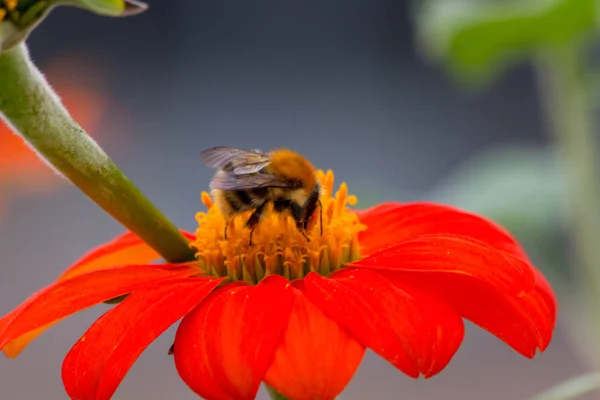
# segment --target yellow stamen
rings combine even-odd
[[[7,12],[8,11],[2,8],[0,8],[0,24],[3,21],[6,16]]]
[[[321,236],[319,209],[313,214],[306,232],[311,241],[306,240],[298,230],[290,215],[275,213],[270,206],[265,212],[253,235],[253,246],[249,245],[249,229],[244,225],[252,212],[247,212],[233,218],[228,228],[226,241],[223,235],[226,222],[210,195],[204,191],[200,198],[208,210],[195,215],[199,225],[196,233],[196,240],[191,244],[197,251],[196,256],[201,266],[207,273],[222,277],[226,276],[233,280],[242,280],[252,283],[257,283],[267,275],[276,274],[284,276],[291,280],[304,277],[308,272],[316,272],[325,275],[340,268],[345,264],[359,258],[358,233],[366,228],[348,207],[356,205],[357,197],[348,194],[348,186],[343,182],[333,197],[334,176],[332,171],[323,172],[319,170],[316,174],[324,190],[320,200],[323,208],[323,232]]]
[[[8,10],[11,11],[15,9],[17,5],[19,0],[3,0],[3,2]]]

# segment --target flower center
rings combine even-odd
[[[334,176],[332,170],[325,173],[319,170],[316,175],[324,190],[321,196],[322,212],[322,235],[320,224],[320,211],[318,207],[310,219],[306,233],[308,240],[301,234],[289,213],[276,213],[269,204],[254,232],[251,245],[249,240],[250,230],[245,225],[252,211],[241,213],[230,222],[227,231],[227,240],[224,236],[226,222],[219,209],[209,194],[203,191],[201,198],[208,211],[198,213],[196,217],[199,226],[196,232],[196,240],[191,244],[197,251],[196,256],[202,268],[208,273],[216,276],[256,283],[268,275],[275,274],[281,275],[291,280],[302,278],[311,271],[326,275],[359,258],[358,233],[366,228],[348,207],[357,204],[357,198],[353,195],[349,195],[347,185],[343,182],[333,196]]]

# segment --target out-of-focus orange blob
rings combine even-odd
[[[102,91],[103,86],[102,77],[100,71],[84,61],[85,57],[71,55],[57,58],[42,69],[48,81],[60,98],[73,117],[91,136],[95,136],[100,121],[108,105],[108,98],[106,93]],[[10,127],[0,120],[0,220],[10,197],[26,194],[37,194],[47,192],[58,187],[60,180],[52,171],[24,141],[21,137],[15,134]]]

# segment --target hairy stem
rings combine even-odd
[[[194,255],[186,240],[175,226],[159,211],[119,169],[100,147],[96,144],[70,116],[39,71],[32,63],[25,45],[21,44],[13,50],[0,55],[0,114],[26,141],[43,159],[74,184],[103,209],[158,252],[167,262],[182,262],[192,260]]]
[[[592,118],[591,107],[586,88],[582,76],[582,50],[579,42],[574,40],[557,44],[541,52],[537,64],[540,93],[548,127],[553,136],[558,153],[563,158],[567,180],[567,190],[569,198],[569,220],[576,260],[579,265],[578,273],[582,282],[582,296],[583,304],[590,327],[590,337],[597,338],[600,333],[600,246],[597,241],[600,236],[600,179],[597,162],[598,143]],[[600,343],[597,339],[585,345],[590,346],[587,350],[597,367],[600,367]]]

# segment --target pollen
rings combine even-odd
[[[198,227],[192,247],[196,250],[196,257],[205,272],[214,276],[227,277],[233,281],[241,280],[251,283],[257,283],[266,276],[274,274],[283,276],[290,280],[302,278],[311,271],[326,275],[359,258],[358,234],[367,228],[360,223],[356,214],[349,209],[357,203],[357,197],[349,194],[346,183],[342,183],[334,194],[334,175],[332,171],[323,172],[318,170],[317,177],[323,189],[320,199],[322,206],[322,234],[320,223],[320,209],[311,216],[306,233],[310,240],[307,240],[297,228],[290,214],[274,212],[271,206],[265,211],[253,234],[251,246],[249,242],[250,231],[245,224],[252,212],[242,213],[230,221],[227,231],[227,240],[224,236],[226,222],[219,209],[209,194],[203,191],[201,198],[207,210],[196,215]]]

